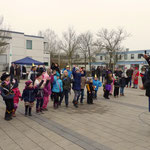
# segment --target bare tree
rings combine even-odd
[[[44,30],[46,31],[39,31],[38,35],[41,36],[43,36],[45,40],[44,46],[45,52],[50,54],[50,65],[53,61],[54,54],[55,56],[58,52],[58,37],[53,30],[49,29]]]
[[[88,59],[89,68],[90,66],[90,72],[92,67],[91,64],[95,57],[94,57],[96,52],[98,51],[97,46],[96,46],[93,38],[93,34],[91,32],[87,31],[88,32],[82,33],[79,37],[79,44],[80,52],[83,54],[84,58],[85,67],[86,67],[86,63]]]
[[[78,38],[74,29],[72,28],[68,28],[68,29],[67,31],[63,33],[62,40],[61,40],[59,45],[60,49],[64,51],[66,54],[68,58],[69,64],[71,67],[72,65],[72,60],[76,51],[78,48]]]
[[[118,56],[117,53],[123,50],[122,46],[121,45],[124,40],[131,35],[129,34],[122,28],[119,28],[116,30],[113,29],[109,31],[108,29],[102,29],[102,30],[98,32],[97,37],[98,35],[99,40],[102,44],[107,53],[108,53],[110,61],[109,59],[109,67],[113,69],[116,64],[117,60],[118,60]]]
[[[8,46],[8,39],[10,39],[10,32],[9,34],[8,30],[4,29],[3,26],[3,17],[0,17],[0,56],[2,54],[7,50]]]

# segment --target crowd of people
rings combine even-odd
[[[32,116],[32,109],[36,101],[36,114],[43,114],[43,111],[48,111],[48,104],[51,98],[52,102],[53,100],[53,105],[54,109],[58,109],[61,105],[64,98],[65,102],[66,109],[69,105],[69,96],[73,89],[74,95],[72,102],[75,108],[78,108],[79,104],[83,104],[85,98],[84,96],[86,87],[87,91],[87,96],[86,100],[87,104],[93,104],[93,100],[97,98],[97,94],[99,89],[103,84],[103,89],[104,93],[103,95],[105,99],[110,99],[110,95],[114,95],[116,99],[119,95],[120,90],[120,96],[124,96],[124,87],[131,87],[133,82],[133,88],[137,88],[138,82],[139,73],[138,68],[130,69],[126,70],[126,72],[116,68],[113,73],[109,68],[101,67],[97,67],[97,72],[92,67],[92,77],[87,77],[86,71],[84,67],[78,68],[80,67],[74,66],[71,70],[70,66],[66,66],[61,72],[58,64],[52,63],[51,68],[47,68],[44,66],[37,66],[33,65],[28,75],[28,79],[25,83],[25,87],[22,93],[20,92],[19,87],[19,83],[20,77],[14,76],[15,74],[14,64],[13,63],[10,69],[10,73],[3,73],[1,77],[1,84],[0,88],[1,94],[6,105],[5,120],[10,120],[16,116],[16,111],[18,107],[19,101],[20,100],[24,101],[25,109],[25,116]],[[144,72],[145,71],[141,72],[142,82],[144,79]],[[17,64],[16,69],[16,73],[19,67]],[[100,78],[102,81],[101,83]]]

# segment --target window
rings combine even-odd
[[[128,55],[126,53],[124,56],[125,61],[126,60],[128,59]]]
[[[26,40],[26,49],[32,49],[32,40]]]
[[[138,54],[138,59],[141,59],[143,56],[143,54]]]
[[[134,54],[131,54],[131,59],[134,59]]]
[[[100,56],[100,60],[103,60],[103,56]]]
[[[122,58],[122,55],[119,55],[119,60],[123,59]]]

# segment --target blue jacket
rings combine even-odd
[[[81,90],[81,73],[76,73],[75,68],[75,66],[72,71],[73,77],[73,85],[72,89],[75,90]]]
[[[63,92],[63,84],[61,79],[57,79],[57,76],[54,76],[53,86],[52,91],[53,92],[58,93]]]
[[[65,70],[68,72],[68,77],[70,77],[71,79],[72,71],[68,70],[67,70],[64,68],[62,72],[63,74]]]
[[[93,80],[93,84],[95,87],[95,91],[98,91],[98,88],[102,86],[102,83],[98,80]]]

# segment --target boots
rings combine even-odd
[[[32,112],[31,114],[32,109],[33,108],[29,107],[29,116],[32,116]]]
[[[25,106],[25,116],[27,116],[28,112],[28,110],[29,106]]]

